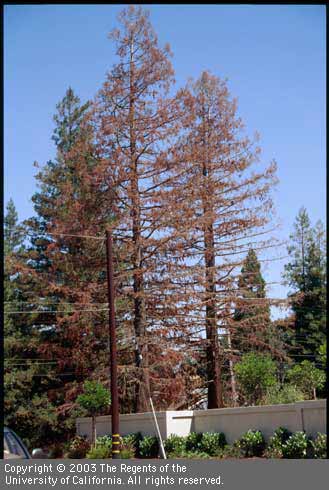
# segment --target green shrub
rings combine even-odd
[[[99,445],[91,448],[86,455],[87,460],[88,459],[106,459],[111,457],[111,452],[107,446],[103,445]]]
[[[97,438],[96,442],[96,446],[98,447],[103,446],[107,447],[111,452],[112,448],[112,437],[109,435],[105,435]]]
[[[141,457],[144,458],[153,458],[158,456],[159,449],[159,445],[158,440],[155,436],[145,436],[139,443],[139,452]]]
[[[270,458],[283,458],[283,449],[282,451],[283,446],[289,438],[291,436],[291,432],[285,428],[281,427],[277,428],[273,435],[269,440],[268,446],[264,454],[265,457]]]
[[[224,434],[222,433],[213,433],[207,432],[202,434],[202,437],[199,446],[200,451],[204,452],[209,455],[211,456],[215,456],[217,454],[219,450],[224,448],[226,444],[226,439]]]
[[[294,403],[300,401],[304,401],[305,397],[300,389],[293,385],[289,384],[286,384],[281,387],[277,385],[271,388],[269,388],[262,402],[267,405],[277,404],[281,404]]]
[[[173,434],[171,434],[164,442],[164,446],[166,453],[170,456],[179,456],[182,452],[186,451],[186,438],[184,437]]]
[[[240,361],[235,364],[235,371],[237,380],[239,384],[241,393],[248,404],[259,404],[268,390],[276,384],[276,372],[277,368],[275,363],[271,357],[267,354],[262,354],[252,352],[243,355]]]
[[[127,448],[129,448],[132,450],[134,450],[134,454],[135,456],[139,456],[139,444],[140,442],[143,438],[142,434],[139,432],[136,433],[132,433],[122,437],[122,445]]]
[[[132,447],[128,447],[130,446],[123,445],[120,449],[120,459],[131,459],[135,457],[135,449]]]
[[[311,399],[314,397],[317,389],[320,390],[324,387],[325,381],[325,374],[322,370],[317,368],[314,363],[307,360],[305,360],[289,369],[287,373],[287,377],[291,383],[297,386],[305,395],[307,397]]]
[[[120,458],[123,459],[129,459],[134,458],[137,451],[139,437],[138,439],[137,434],[130,434],[121,438],[120,453]]]
[[[69,444],[67,456],[71,459],[81,459],[85,458],[86,454],[90,448],[90,444],[88,440],[84,437],[80,436],[76,436]]]
[[[325,434],[318,433],[316,438],[314,439],[316,440],[311,441],[311,445],[313,449],[313,454],[314,458],[319,459],[326,459],[327,457],[327,435]]]
[[[262,456],[265,448],[265,441],[263,436],[261,432],[259,431],[248,430],[240,439],[235,442],[235,446],[239,448],[245,457],[257,457]]]
[[[308,440],[306,435],[304,432],[298,431],[291,435],[286,442],[282,446],[282,450],[283,458],[293,459],[302,458],[306,458],[307,454],[308,444]]]
[[[199,449],[199,445],[201,441],[202,437],[202,433],[198,433],[192,432],[185,438],[186,449],[188,452],[191,451],[196,451]]]

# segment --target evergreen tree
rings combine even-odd
[[[23,273],[24,268],[25,236],[25,230],[18,222],[18,217],[12,198],[7,204],[7,212],[4,219],[4,248],[5,252],[4,299],[4,406],[5,424],[17,431],[24,439],[28,445],[37,444],[49,437],[55,428],[57,417],[54,408],[47,398],[47,389],[50,380],[46,375],[43,379],[44,365],[38,355],[39,336],[34,324],[34,316],[23,312],[28,309],[26,291],[31,288],[31,281]]]
[[[98,162],[93,145],[93,130],[89,120],[89,103],[83,105],[70,87],[57,107],[53,139],[56,145],[56,159],[47,162],[37,175],[39,189],[32,198],[37,215],[26,221],[31,244],[26,253],[24,273],[34,281],[29,304],[36,310],[35,324],[42,338],[38,347],[39,355],[48,360],[48,371],[54,378],[52,388],[47,395],[59,407],[69,407],[73,404],[82,381],[96,370],[107,378],[108,352],[106,278],[106,260],[104,242],[105,229],[111,217],[111,190],[104,186],[101,191],[99,181],[94,178],[94,169]],[[100,237],[100,239],[84,239],[84,235]]]
[[[250,248],[244,261],[238,281],[238,288],[234,320],[231,337],[232,347],[242,353],[246,353],[255,350],[262,351],[269,347],[268,343],[269,339],[271,321],[270,318],[270,306],[266,296],[266,283],[262,275],[260,263],[254,250]]]
[[[312,228],[306,208],[301,208],[296,218],[293,232],[290,236],[291,244],[287,249],[291,260],[286,264],[284,276],[287,283],[293,290],[290,296],[290,302],[295,318],[294,332],[295,338],[293,344],[292,355],[298,363],[307,360],[314,362],[318,360],[318,350],[325,340],[326,330],[326,263],[325,234],[323,226],[320,221]]]

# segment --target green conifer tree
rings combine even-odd
[[[325,234],[323,226],[320,221],[312,228],[306,208],[301,208],[296,218],[293,232],[290,236],[291,244],[287,249],[291,260],[286,264],[284,276],[288,285],[293,289],[290,295],[291,307],[294,313],[294,337],[292,355],[298,363],[307,360],[314,362],[318,361],[318,350],[325,340],[326,328],[326,267]]]

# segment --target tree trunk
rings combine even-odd
[[[96,447],[97,434],[96,423],[96,418],[93,414],[92,419],[92,447]]]
[[[145,313],[145,304],[143,286],[142,259],[141,234],[140,197],[138,181],[135,126],[134,122],[135,114],[135,91],[134,87],[135,71],[133,54],[134,50],[134,44],[131,40],[130,51],[130,100],[129,105],[130,149],[131,181],[132,213],[132,224],[133,244],[134,248],[133,255],[133,261],[134,271],[133,278],[134,300],[134,329],[136,340],[135,362],[137,370],[137,383],[135,391],[134,408],[135,413],[147,411],[148,403],[147,401],[150,395],[148,368],[148,346],[146,340]]]
[[[207,360],[208,403],[208,409],[223,407],[223,400],[221,376],[222,359],[220,353],[217,324],[216,303],[215,268],[214,234],[211,197],[211,189],[209,189],[208,180],[209,173],[208,164],[208,146],[207,135],[209,123],[209,110],[207,118],[205,115],[207,109],[204,109],[203,126],[203,136],[202,140],[203,146],[203,169],[202,169],[204,180],[203,208],[204,220],[204,248],[206,291],[206,326],[207,348],[206,354]]]

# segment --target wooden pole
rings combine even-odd
[[[110,357],[111,396],[112,416],[111,415],[112,443],[112,459],[116,459],[120,458],[120,445],[119,422],[119,404],[118,397],[117,374],[117,362],[116,339],[115,314],[114,301],[114,290],[113,267],[112,239],[112,235],[110,231],[106,231],[107,255],[107,272],[108,294],[109,318]]]

